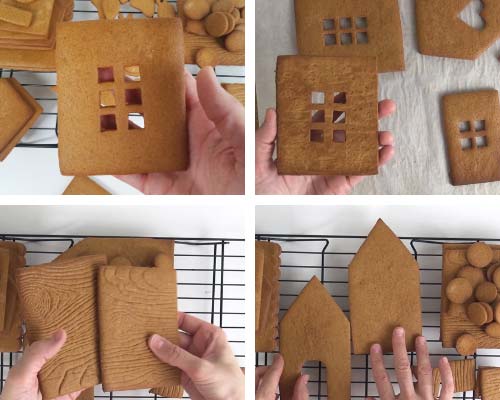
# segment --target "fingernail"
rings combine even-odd
[[[442,360],[442,361],[444,364],[448,364],[449,362],[447,357],[443,357]]]
[[[375,344],[373,345],[372,346],[372,351],[375,353],[381,353],[382,350],[380,344]]]
[[[152,348],[156,350],[160,350],[163,348],[164,344],[164,339],[160,336],[156,334],[155,334],[151,337],[150,342],[150,344]]]
[[[64,330],[60,329],[54,333],[52,337],[53,342],[57,342],[56,343],[62,340],[64,336]]]
[[[309,381],[310,377],[311,376],[307,374],[305,375],[304,376],[304,384],[307,384]]]
[[[416,340],[418,344],[423,345],[424,345],[428,342],[426,342],[426,338],[422,336],[418,336]]]
[[[404,336],[405,333],[404,328],[400,327],[398,327],[394,330],[394,334],[397,336]]]

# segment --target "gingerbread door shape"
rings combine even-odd
[[[483,29],[477,29],[469,25],[460,18],[461,12],[470,4],[472,0],[437,1],[433,0],[416,0],[416,17],[419,52],[426,55],[473,60],[477,58],[500,37],[500,2],[493,0],[482,0],[484,7],[480,13],[485,25]]]
[[[398,71],[405,70],[402,32],[398,0],[381,0],[377,1],[365,0],[295,0],[295,7],[297,44],[300,55],[319,56],[365,56],[378,57],[378,72]]]
[[[461,185],[494,181],[500,180],[500,104],[497,90],[486,90],[485,91],[451,94],[443,97],[443,106],[445,134],[447,145],[450,175],[452,185]]]
[[[364,57],[338,58],[324,57],[284,56],[278,58],[277,73],[278,147],[278,169],[280,174],[299,175],[374,175],[378,173],[378,110],[377,102],[378,88],[376,58]]]
[[[349,321],[327,290],[316,277],[313,277],[290,307],[280,323],[280,351],[285,363],[280,382],[280,390],[281,398],[285,400],[292,399],[295,382],[300,375],[303,364],[307,361],[320,361],[326,366],[327,376],[328,400],[350,400],[351,377],[350,326]]]
[[[59,155],[61,172],[65,175],[90,175],[162,172],[186,169],[188,164],[184,85],[183,34],[180,20],[173,18],[161,18],[153,20],[136,20],[90,21],[62,24],[57,29],[57,64],[59,96]]]
[[[371,346],[376,343],[380,344],[385,352],[392,352],[392,332],[397,327],[405,327],[407,351],[414,351],[414,344],[416,337],[422,335],[422,317],[421,312],[419,267],[415,260],[401,241],[382,220],[378,221],[352,261],[349,267],[349,300],[353,347],[354,354],[369,354]]]

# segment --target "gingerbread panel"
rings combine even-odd
[[[86,177],[75,177],[70,183],[63,193],[63,195],[110,195],[111,193],[106,190],[90,178]]]
[[[278,58],[277,73],[278,151],[278,172],[283,175],[374,175],[378,173],[378,105],[377,101],[378,89],[376,59],[369,57],[348,57],[342,58],[322,57],[283,56]]]
[[[7,290],[9,278],[10,255],[7,249],[0,248],[0,331],[3,331],[5,328],[5,318],[7,302]]]
[[[482,400],[500,400],[500,368],[490,367],[479,368],[479,392],[480,390]]]
[[[295,7],[297,44],[300,55],[313,56],[326,56],[343,57],[362,56],[377,57],[378,72],[400,71],[405,69],[402,31],[398,0],[383,0],[375,2],[368,0],[317,0],[313,6],[309,0],[295,0]]]

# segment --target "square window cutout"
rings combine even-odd
[[[348,17],[342,17],[344,18],[340,18],[340,28],[343,29],[351,29],[352,27],[352,18]]]
[[[472,149],[472,139],[470,138],[462,138],[464,139],[460,139],[461,145],[462,150],[468,150]]]
[[[346,131],[344,130],[335,130],[333,133],[333,141],[336,143],[345,143],[346,141]]]
[[[125,89],[125,99],[126,105],[142,105],[142,96],[141,89]]]
[[[103,68],[98,68],[98,83],[113,82],[114,82],[114,74],[113,67],[101,67]]]
[[[360,29],[364,29],[368,27],[367,18],[365,17],[358,17],[355,19],[356,27],[356,28]]]
[[[342,33],[341,36],[341,45],[351,45],[353,42],[353,38],[352,33]]]
[[[144,129],[145,125],[145,122],[144,115],[140,113],[129,113],[128,118],[128,130]]]
[[[325,111],[323,110],[312,110],[311,115],[311,120],[312,122],[323,123],[325,122]]]
[[[342,111],[333,111],[333,123],[338,124],[345,124],[346,122],[346,112]]]
[[[313,129],[310,133],[310,141],[313,142],[323,142],[324,140],[324,134],[322,130]]]
[[[116,117],[114,114],[109,114],[105,115],[101,115],[100,118],[100,126],[101,132],[111,131],[115,131],[117,130]]]
[[[334,34],[328,34],[324,35],[324,42],[325,46],[332,46],[337,44],[336,35]]]
[[[356,35],[356,43],[359,44],[367,44],[368,42],[368,36],[367,32],[357,32]]]
[[[334,92],[334,101],[332,101],[336,104],[346,104],[347,100],[347,97],[346,92]]]
[[[116,105],[116,99],[114,90],[103,90],[99,92],[100,98],[100,108],[115,107]]]
[[[480,137],[476,137],[476,147],[479,148],[483,148],[488,146],[487,139],[487,137],[486,136],[482,136]]]
[[[327,31],[328,30],[334,30],[335,28],[335,20],[333,19],[324,19],[323,22],[323,30]]]
[[[124,78],[126,82],[137,82],[141,81],[141,74],[139,65],[132,65],[130,66],[125,66],[124,69]]]
[[[325,104],[325,93],[323,92],[312,92],[312,95],[311,100],[312,104]]]
[[[471,125],[469,121],[463,121],[459,123],[459,131],[462,132],[470,132],[471,130]]]
[[[474,122],[474,130],[477,132],[481,132],[486,130],[486,124],[485,120],[478,120]]]

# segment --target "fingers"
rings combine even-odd
[[[379,119],[382,119],[389,116],[395,112],[396,110],[396,104],[394,101],[390,100],[382,100],[378,105],[378,115]]]
[[[284,361],[282,356],[280,354],[276,354],[273,361],[272,365],[268,368],[261,380],[257,390],[256,397],[258,399],[275,399],[275,396],[284,365]]]
[[[404,398],[414,398],[415,392],[410,363],[407,352],[405,338],[405,332],[403,328],[396,328],[393,333],[392,341],[393,347],[394,359],[396,375],[397,377],[401,392],[401,396]]]
[[[294,391],[293,395],[292,400],[308,400],[309,398],[309,394],[307,386],[310,377],[306,374],[307,375],[301,375],[297,380],[294,387]]]
[[[244,107],[231,95],[224,90],[218,81],[213,68],[209,67],[202,69],[198,75],[197,82],[198,94],[200,102],[207,116],[215,125],[221,134],[229,139],[235,141],[236,148],[244,149],[244,124],[245,120],[244,113]]]
[[[394,399],[394,393],[392,385],[390,381],[389,376],[384,366],[382,350],[380,344],[375,344],[371,347],[370,354],[370,360],[373,374],[379,395],[381,400],[385,400]]]
[[[31,379],[36,379],[37,375],[45,364],[59,352],[66,342],[67,336],[65,331],[61,329],[55,332],[51,338],[35,342],[27,348],[22,358],[11,371],[9,375],[10,380],[27,382]]]
[[[449,362],[447,358],[442,358],[439,363],[439,367],[441,378],[442,384],[440,398],[442,400],[451,400],[455,391],[453,377],[451,369]]]
[[[380,131],[382,132],[378,132],[379,145],[382,146],[393,146],[394,144],[394,138],[391,132],[387,131]]]
[[[207,322],[195,317],[188,314],[182,312],[178,312],[178,324],[180,329],[192,335],[194,335],[198,330],[202,329],[209,330],[213,328],[213,326]]]
[[[277,122],[276,111],[273,109],[267,109],[265,120],[260,129],[257,130],[256,135],[256,163],[259,164],[265,162],[271,162],[273,155],[275,146],[275,142],[277,133]]]
[[[385,165],[391,161],[394,156],[395,152],[395,148],[392,146],[383,146],[379,151],[379,167],[381,167]]]
[[[421,336],[416,339],[415,346],[416,344],[417,364],[417,379],[418,383],[417,388],[419,395],[425,398],[431,398],[433,391],[433,386],[432,371],[433,371],[430,360],[429,355],[427,343],[424,337]]]
[[[148,344],[150,348],[159,360],[163,362],[179,368],[183,371],[195,382],[202,379],[207,367],[206,362],[164,338],[155,334],[149,338]]]
[[[186,102],[186,107],[188,111],[191,111],[200,105],[197,88],[197,84],[195,79],[186,69],[184,74],[185,78],[185,82]]]
[[[260,383],[260,382],[262,378],[270,367],[268,366],[260,366],[255,369],[255,391],[256,393]]]

